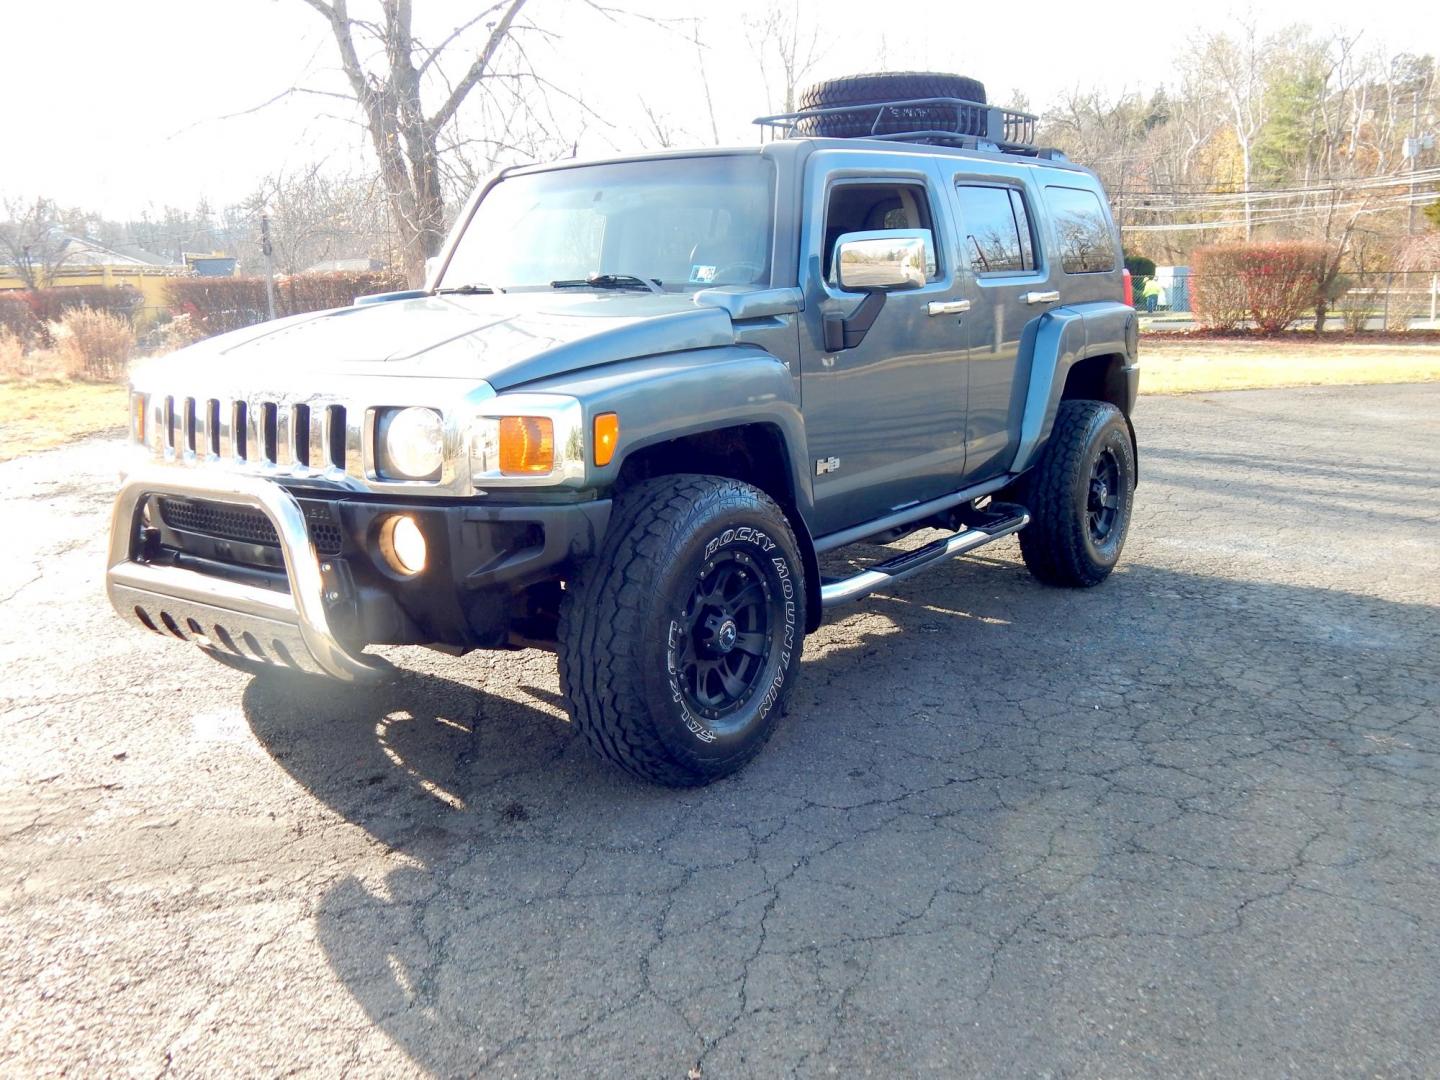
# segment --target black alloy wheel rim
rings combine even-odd
[[[1122,493],[1120,464],[1113,450],[1105,448],[1097,456],[1092,467],[1088,485],[1087,506],[1087,518],[1090,537],[1096,544],[1103,544],[1113,535],[1120,520]]]
[[[743,551],[729,550],[718,553],[702,566],[678,621],[683,636],[677,644],[675,664],[682,698],[692,711],[712,722],[721,721],[743,709],[763,683],[771,650],[771,632],[775,619],[770,586],[758,563]],[[723,725],[715,725],[719,734],[725,733]]]

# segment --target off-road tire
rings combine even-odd
[[[1038,580],[1054,586],[1089,587],[1100,584],[1113,570],[1123,547],[1133,506],[1136,466],[1134,449],[1124,416],[1114,405],[1102,401],[1062,400],[1051,436],[1036,467],[1026,475],[1019,493],[1033,520],[1019,535],[1021,553],[1028,569]],[[1097,508],[1095,480],[1097,469],[1107,474],[1100,486],[1114,506]],[[1097,521],[1109,525],[1097,534]]]
[[[858,75],[824,81],[807,88],[799,98],[799,110],[851,106],[864,106],[882,102],[941,97],[958,98],[979,103],[987,102],[984,84],[971,78],[936,72],[889,72]],[[957,112],[956,107],[935,105],[886,110],[876,123],[876,110],[868,109],[804,118],[797,123],[796,134],[804,136],[851,138],[919,130],[943,130],[984,137],[987,132],[987,118],[983,109],[964,107]]]
[[[804,565],[785,513],[763,491],[734,479],[684,474],[646,481],[618,497],[601,549],[567,585],[559,625],[559,672],[562,691],[575,726],[599,754],[639,778],[675,787],[703,785],[739,769],[754,757],[771,735],[798,671],[805,621]],[[740,605],[733,616],[701,599],[726,570]],[[720,709],[712,708],[737,682],[746,688]],[[720,655],[727,632],[731,646]]]

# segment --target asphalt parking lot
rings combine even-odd
[[[98,439],[1,465],[0,671],[7,750],[0,766],[0,1071],[8,1075],[469,1075],[599,1077],[876,1076],[1437,1076],[1440,1063],[1440,384],[1143,398],[1136,418],[1142,442],[1137,514],[1121,570],[1102,588],[1078,594],[1042,588],[1025,575],[1012,539],[860,603],[811,637],[790,715],[765,753],[740,777],[681,794],[637,784],[591,757],[562,718],[553,659],[540,652],[458,658],[397,649],[404,676],[377,692],[281,678],[253,680],[120,624],[102,598],[103,548],[117,443]]]

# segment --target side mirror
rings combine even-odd
[[[865,292],[865,298],[848,317],[828,312],[823,319],[824,347],[828,353],[856,347],[862,342],[884,306],[889,292],[923,287],[926,283],[926,246],[931,238],[930,230],[885,230],[887,231],[842,234],[836,241],[832,263],[832,277],[841,289]]]
[[[425,281],[427,285],[434,282],[441,263],[441,258],[438,254],[427,258],[424,265]]]
[[[852,290],[920,288],[926,284],[926,243],[930,236],[929,230],[907,230],[842,234],[836,241],[832,264],[836,281],[842,289]]]

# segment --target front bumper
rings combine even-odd
[[[404,503],[344,496],[327,503],[268,479],[223,471],[166,466],[151,466],[127,477],[117,498],[112,519],[106,586],[114,609],[133,625],[195,644],[216,654],[291,668],[353,682],[369,680],[390,669],[386,662],[364,651],[369,644],[426,644],[460,649],[506,647],[534,641],[537,611],[554,611],[561,579],[594,551],[609,519],[608,499],[543,505],[441,499]],[[421,524],[432,554],[424,573],[403,580],[381,566],[375,538],[385,514],[407,512]],[[204,535],[205,521],[171,519],[177,499],[249,513],[251,524],[223,539]],[[269,523],[264,538],[253,529],[257,518]]]
[[[327,675],[349,682],[372,680],[388,669],[383,661],[347,647],[333,631],[326,607],[327,582],[298,501],[284,488],[267,480],[236,474],[178,473],[174,468],[144,468],[128,476],[117,498],[112,517],[106,590],[117,613],[141,627],[239,657]],[[177,566],[158,565],[135,559],[143,543],[140,505],[152,492],[184,496],[258,509],[265,513],[278,535],[289,591],[285,593]]]

